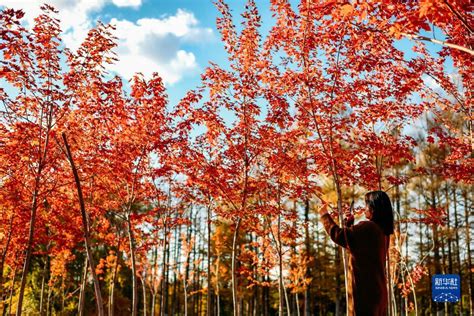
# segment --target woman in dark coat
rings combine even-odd
[[[382,191],[367,192],[365,197],[366,207],[365,215],[368,220],[352,225],[354,220],[351,214],[346,217],[346,227],[340,228],[333,220],[327,211],[327,203],[318,211],[321,215],[320,219],[333,242],[347,249],[349,254],[347,287],[348,295],[348,315],[364,316],[377,315],[386,316],[388,300],[385,270],[385,261],[389,244],[389,235],[393,233],[393,210],[388,195]]]

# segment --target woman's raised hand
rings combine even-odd
[[[321,200],[323,203],[318,212],[321,216],[326,215],[324,214],[328,214],[328,209],[329,205],[326,201],[322,200]]]

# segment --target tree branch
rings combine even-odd
[[[441,45],[447,47],[454,49],[460,50],[474,56],[474,50],[472,50],[466,47],[459,45],[431,38],[424,36],[412,34],[401,32],[400,34],[410,39],[414,40],[418,40],[427,41]]]

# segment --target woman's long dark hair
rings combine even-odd
[[[383,191],[372,191],[365,194],[365,200],[366,204],[372,212],[372,216],[371,220],[379,225],[383,231],[386,236],[393,234],[394,230],[394,221],[393,210],[390,199],[387,194]]]

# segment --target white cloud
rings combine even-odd
[[[140,6],[142,2],[141,0],[113,0],[114,5],[115,5],[118,7],[135,7],[135,8]]]
[[[134,21],[112,19],[110,23],[116,25],[116,35],[119,39],[118,53],[119,61],[110,68],[128,80],[136,72],[142,72],[145,77],[150,77],[153,72],[158,72],[166,83],[173,84],[180,80],[184,74],[191,72],[197,69],[196,59],[193,53],[180,49],[183,43],[206,39],[212,36],[212,29],[198,27],[198,22],[192,13],[179,9],[175,15],[159,19],[153,18],[144,18]]]
[[[196,59],[193,53],[185,50],[181,47],[183,43],[201,42],[213,36],[212,30],[208,28],[202,28],[192,12],[178,9],[175,15],[167,16],[160,18],[142,18],[134,22],[127,20],[118,20],[113,17],[110,22],[116,26],[115,34],[118,38],[117,52],[119,60],[116,64],[110,66],[110,70],[114,71],[126,79],[130,79],[135,72],[142,72],[146,77],[150,77],[153,72],[158,72],[166,83],[172,84],[180,80],[184,75],[197,69]],[[111,3],[118,7],[131,7],[138,8],[143,0],[51,0],[47,2],[59,11],[58,17],[61,21],[61,27],[63,31],[62,39],[65,45],[75,51],[80,45],[95,22],[92,18],[92,14],[100,14],[106,4]],[[41,13],[40,6],[43,1],[25,0],[0,0],[0,5],[25,11],[25,21],[32,26],[35,17]]]

